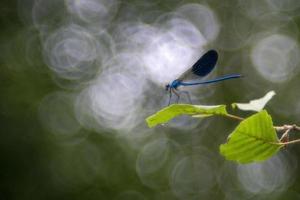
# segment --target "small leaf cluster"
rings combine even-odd
[[[148,117],[146,121],[149,127],[153,127],[158,125],[167,123],[170,120],[180,115],[189,115],[195,117],[222,116],[241,120],[241,121],[230,135],[229,135],[226,143],[220,145],[220,153],[228,160],[232,160],[241,163],[247,163],[263,161],[269,158],[278,152],[284,145],[279,139],[271,117],[266,110],[262,109],[275,93],[271,91],[262,98],[250,101],[248,104],[235,103],[231,105],[242,110],[250,110],[258,112],[244,119],[230,114],[226,111],[226,105],[205,106],[201,105],[179,104],[174,104],[167,107]]]

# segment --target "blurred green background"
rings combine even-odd
[[[300,123],[299,18],[300,0],[228,0],[224,1],[212,0],[165,0],[161,1],[131,0],[126,1],[108,0],[26,0],[14,1],[2,0],[0,4],[0,125],[0,199],[115,199],[119,200],[170,199],[300,199],[299,145],[291,145],[272,158],[262,163],[243,165],[224,160],[217,150],[238,123],[227,119],[213,118],[200,120],[181,117],[164,126],[149,129],[143,120],[167,104],[168,98],[163,86],[185,70],[208,49],[216,49],[220,54],[217,68],[210,77],[233,73],[242,73],[245,78],[191,89],[193,103],[209,105],[245,102],[260,97],[270,90],[275,90],[277,94],[266,106],[276,125]],[[298,133],[292,133],[291,137],[296,138]],[[243,116],[247,114],[236,112]]]

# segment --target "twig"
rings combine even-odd
[[[287,129],[282,135],[280,139],[281,143],[283,140],[283,139],[287,138],[286,139],[285,141],[289,141],[289,133],[291,130],[292,129]]]
[[[295,124],[291,125],[287,125],[279,126],[275,126],[273,127],[277,130],[275,131],[280,131],[293,130],[300,131],[300,127]]]
[[[244,118],[234,115],[230,114],[226,114],[225,116],[227,117],[241,121],[245,119]]]
[[[286,145],[296,143],[300,143],[300,139],[295,139],[297,140],[287,141],[289,142],[283,142],[277,143],[275,144],[282,145]]]

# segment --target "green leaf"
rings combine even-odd
[[[212,115],[226,115],[227,113],[226,109],[226,105],[207,106],[203,105],[199,105],[181,104],[173,104],[159,111],[153,115],[149,116],[146,120],[147,123],[149,127],[153,127],[159,124],[162,124],[167,122],[173,118],[180,115],[191,115],[197,117],[201,115],[205,116]]]
[[[274,91],[270,91],[263,97],[258,99],[252,100],[248,103],[233,103],[232,106],[233,108],[237,107],[241,110],[250,111],[254,111],[258,112],[262,110],[265,106],[272,98],[276,93]]]
[[[279,142],[276,132],[273,126],[271,116],[264,110],[251,116],[242,121],[230,135],[228,139],[227,143],[220,146],[220,152],[225,158],[229,160],[233,160],[242,163],[247,163],[261,161],[265,160],[275,154],[283,145],[278,144]]]
[[[196,114],[198,115],[194,115],[191,117],[198,118],[204,118],[214,116],[211,114]]]

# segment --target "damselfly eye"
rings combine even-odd
[[[168,91],[170,87],[170,85],[168,83],[165,87],[165,90]]]

